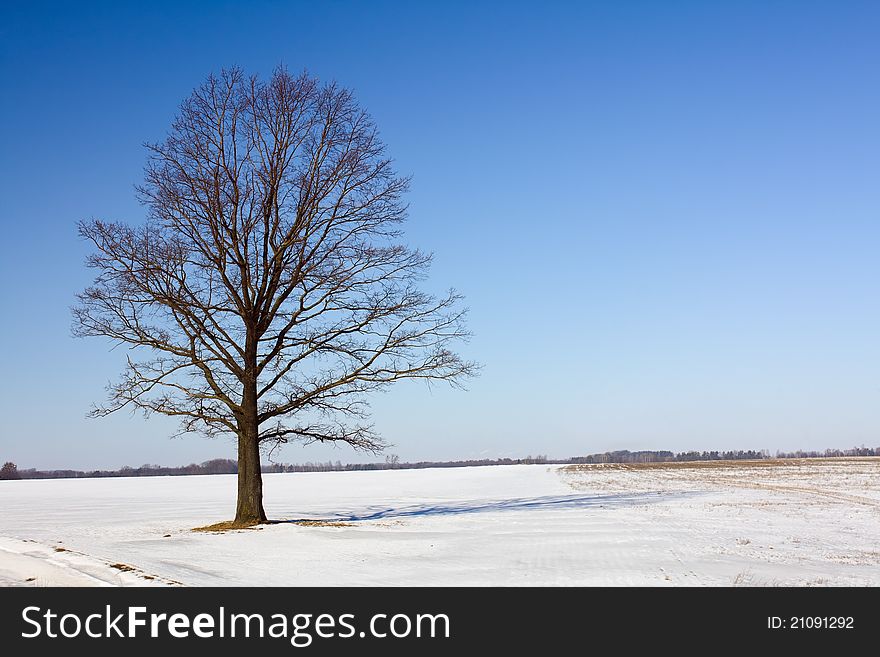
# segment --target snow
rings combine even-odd
[[[264,476],[265,504],[270,518],[289,521],[303,519],[333,521],[337,525],[309,526],[286,522],[224,533],[191,532],[191,528],[229,519],[234,508],[235,476],[0,481],[0,585],[722,585],[879,585],[880,573],[880,459],[832,459],[761,465],[663,467],[522,465],[440,469],[278,474]]]

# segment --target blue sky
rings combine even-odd
[[[0,379],[0,458],[27,467],[115,467],[145,463],[176,464],[235,455],[231,440],[169,439],[174,422],[121,415],[97,421],[83,416],[119,372],[125,353],[99,341],[70,338],[69,305],[90,279],[74,224],[80,218],[136,219],[144,215],[132,194],[146,159],[141,143],[163,138],[179,103],[210,72],[232,64],[266,75],[279,63],[352,87],[376,120],[401,173],[413,174],[408,242],[436,253],[430,287],[456,287],[467,296],[475,338],[462,350],[485,365],[466,393],[408,382],[374,398],[374,423],[403,460],[578,454],[615,449],[808,449],[880,444],[880,164],[878,3],[800,2],[299,2],[3,3],[0,15],[2,241],[0,245],[3,375]],[[367,459],[346,448],[291,446],[275,457],[283,461]]]

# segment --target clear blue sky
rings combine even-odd
[[[91,421],[83,416],[119,372],[124,353],[100,341],[71,339],[69,305],[90,279],[73,223],[81,218],[135,219],[143,215],[132,194],[146,160],[141,142],[162,139],[180,102],[210,72],[231,64],[265,74],[279,63],[351,86],[378,123],[401,172],[414,174],[408,241],[437,255],[430,285],[466,293],[475,337],[464,351],[484,364],[484,373],[463,392],[408,383],[374,398],[374,422],[403,460],[577,454],[614,449],[792,449],[880,445],[880,3],[798,2],[295,2],[3,3],[0,12],[0,96],[2,191],[0,457],[26,467],[114,467],[144,463],[179,464],[235,454],[231,442],[191,437],[169,441],[174,422],[126,415]],[[286,447],[279,460],[365,460],[349,449]]]

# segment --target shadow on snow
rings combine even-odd
[[[365,510],[348,513],[337,513],[331,518],[323,517],[324,520],[351,522],[395,518],[456,515],[499,511],[520,510],[589,508],[605,508],[666,501],[678,497],[689,495],[689,493],[640,492],[615,494],[548,496],[487,501],[483,500],[444,504],[413,505],[404,507],[370,507]],[[304,520],[318,520],[318,518],[296,518],[279,522],[298,522]]]

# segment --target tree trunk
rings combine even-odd
[[[238,491],[235,524],[245,526],[261,523],[267,521],[262,502],[262,482],[259,443],[259,427],[257,419],[257,390],[255,377],[249,377],[245,383],[242,403],[243,415],[239,422],[238,451]]]
[[[265,522],[267,518],[263,509],[262,496],[262,481],[260,461],[259,444],[256,438],[256,429],[252,432],[246,431],[239,436],[238,443],[238,488],[235,524],[245,526]]]

